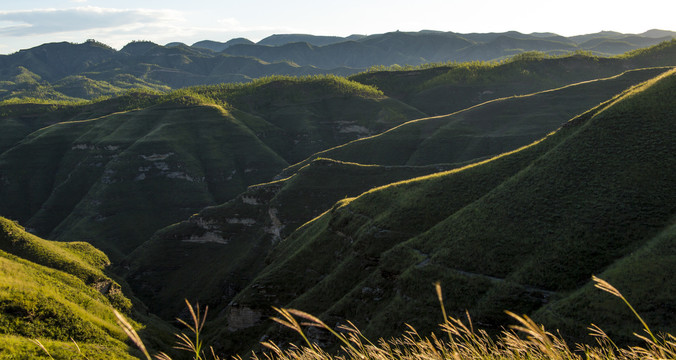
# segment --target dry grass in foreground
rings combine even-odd
[[[676,359],[676,337],[670,334],[655,336],[648,326],[622,294],[605,280],[593,277],[596,287],[622,299],[642,324],[646,335],[634,334],[643,341],[643,345],[623,348],[618,347],[603,330],[593,324],[589,328],[590,332],[596,339],[597,345],[576,344],[573,349],[559,336],[547,331],[528,317],[506,312],[520,323],[505,331],[497,338],[492,338],[484,330],[474,329],[469,313],[466,321],[446,316],[440,284],[435,285],[445,322],[440,325],[443,339],[433,334],[428,337],[421,336],[413,327],[400,337],[387,340],[381,339],[376,343],[371,342],[351,322],[335,330],[313,315],[294,309],[275,309],[281,316],[273,320],[297,332],[306,343],[301,346],[292,344],[283,348],[270,341],[261,344],[271,351],[260,355],[252,354],[251,360],[304,360],[309,359],[332,360],[361,360],[456,359],[562,359]],[[186,301],[192,317],[192,324],[179,320],[188,329],[188,333],[176,334],[178,341],[175,349],[187,351],[193,360],[222,360],[211,347],[207,352],[200,336],[208,309],[202,315],[198,306],[194,307]],[[329,331],[341,344],[342,354],[332,354],[310,341],[303,330],[303,326],[316,327]],[[149,360],[153,359],[134,330],[124,318],[118,314],[119,324]],[[172,360],[166,353],[159,353],[153,357],[158,360]]]

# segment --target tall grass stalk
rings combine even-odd
[[[203,341],[200,337],[206,318],[208,311],[208,306],[206,307],[203,315],[200,314],[200,310],[198,302],[194,308],[187,299],[185,301],[191,316],[192,324],[189,323],[181,319],[176,319],[193,334],[194,340],[191,337],[184,333],[176,334],[176,336],[179,340],[176,349],[187,351],[193,354],[195,360],[204,360],[203,347]]]
[[[46,353],[46,354],[50,359],[54,359],[50,353],[46,348],[40,341],[36,339],[32,339],[32,340],[42,351]]]
[[[654,342],[658,342],[656,338],[650,329],[647,324],[630,303],[617,289],[606,281],[595,276],[592,276],[592,279],[595,283],[595,287],[609,293],[622,299],[624,303],[628,306],[633,313],[643,325],[644,329],[650,336]]]
[[[116,310],[113,310],[115,316],[116,316],[118,324],[122,329],[125,333],[132,341],[143,353],[147,360],[152,360],[150,355],[140,337],[133,327],[125,318],[125,317]]]

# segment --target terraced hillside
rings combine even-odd
[[[571,120],[557,131],[522,149],[467,167],[376,188],[357,197],[338,201],[329,211],[293,232],[272,251],[262,272],[231,303],[221,324],[219,337],[236,337],[265,331],[269,324],[261,321],[270,313],[270,305],[298,308],[319,315],[329,324],[351,319],[366,333],[384,337],[403,330],[405,321],[426,332],[438,324],[438,304],[431,288],[434,281],[442,281],[447,308],[457,317],[467,309],[478,324],[499,326],[508,321],[503,309],[536,314],[536,319],[573,337],[581,335],[573,327],[594,322],[618,339],[629,340],[640,327],[617,299],[602,299],[603,294],[590,294],[592,273],[612,279],[635,302],[638,311],[660,331],[673,332],[676,322],[670,309],[672,288],[667,279],[674,265],[669,247],[673,239],[676,192],[674,132],[676,70],[672,70],[629,90]],[[237,327],[225,330],[229,318]],[[589,306],[592,299],[601,301]]]

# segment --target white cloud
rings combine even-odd
[[[290,27],[255,24],[250,26],[233,17],[217,20],[196,22],[185,19],[192,14],[187,11],[160,9],[117,9],[86,6],[63,9],[47,9],[0,11],[0,37],[5,48],[0,48],[0,52],[7,53],[20,49],[36,46],[42,43],[60,41],[81,42],[87,39],[95,39],[118,49],[133,40],[148,40],[161,44],[180,40],[188,44],[207,39],[225,41],[235,37],[246,37],[255,41],[274,33],[299,32],[299,30]]]
[[[97,29],[142,28],[147,26],[170,25],[183,20],[180,12],[171,10],[127,9],[116,9],[87,6],[67,9],[48,9],[5,11],[0,11],[0,36],[18,37],[69,32],[78,32]]]

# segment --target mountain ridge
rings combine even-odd
[[[560,55],[575,51],[591,51],[599,55],[619,54],[672,39],[676,33],[661,30],[636,35],[624,34],[610,37],[601,37],[605,34],[590,34],[584,43],[577,43],[570,37],[533,35],[511,32],[484,34],[461,34],[450,32],[425,31],[417,32],[394,32],[365,36],[352,36],[340,38],[293,34],[272,36],[269,41],[278,45],[269,45],[265,42],[254,43],[245,39],[232,39],[225,43],[207,40],[189,46],[174,42],[164,46],[145,41],[131,42],[118,51],[93,39],[79,45],[65,42],[45,44],[6,55],[0,55],[0,99],[25,98],[37,98],[74,101],[118,94],[126,90],[139,87],[165,91],[187,86],[235,82],[247,82],[263,76],[282,75],[300,76],[305,75],[330,74],[345,76],[364,71],[375,66],[414,66],[432,62],[485,61],[497,61],[528,51],[541,51],[551,55]],[[36,76],[33,80],[15,78],[20,66]],[[85,85],[72,86],[73,81],[89,84],[88,91],[79,90]]]

